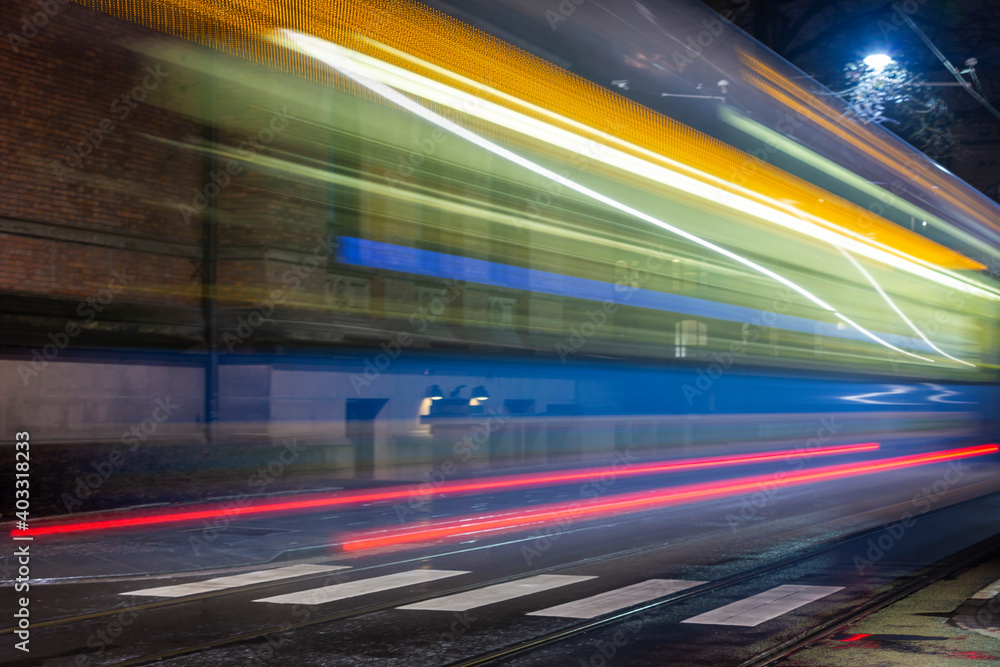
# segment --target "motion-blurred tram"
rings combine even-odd
[[[106,0],[80,2],[170,35],[131,46],[184,82],[149,101],[164,112],[212,132],[153,139],[197,158],[206,174],[205,187],[163,203],[181,218],[215,226],[220,254],[217,283],[220,425],[240,433],[252,422],[283,432],[343,439],[346,447],[336,460],[359,475],[391,478],[459,453],[452,446],[465,433],[490,423],[481,446],[459,461],[470,470],[602,456],[624,448],[653,455],[874,441],[909,449],[943,443],[978,444],[995,435],[1000,208],[882,128],[855,121],[835,97],[702,5],[684,0],[562,2],[250,1],[155,0],[139,12]],[[244,261],[239,248],[269,247],[268,256]]]

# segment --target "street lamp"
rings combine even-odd
[[[850,107],[849,116],[863,123],[891,123],[897,133],[934,160],[952,156],[955,149],[955,139],[951,132],[951,115],[944,101],[933,92],[936,86],[959,85],[953,82],[926,82],[886,54],[870,54],[860,63],[848,63],[844,70],[850,84],[847,89],[837,94]]]
[[[875,70],[880,71],[893,62],[892,58],[885,54],[872,54],[865,57],[863,61],[866,65]]]

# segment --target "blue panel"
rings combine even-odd
[[[641,288],[634,288],[544,271],[350,237],[340,237],[338,241],[337,262],[452,280],[601,302],[608,302],[654,310],[762,326],[771,326],[781,329],[844,339],[874,342],[854,328],[815,320]],[[922,340],[887,333],[873,332],[882,339],[905,350],[931,352],[931,348]]]

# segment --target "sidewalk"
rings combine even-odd
[[[951,578],[943,579],[901,600],[844,628],[838,633],[830,636],[775,663],[783,667],[917,667],[956,665],[994,667],[1000,663],[1000,576],[1000,559],[979,564]]]

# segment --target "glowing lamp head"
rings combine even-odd
[[[432,400],[436,401],[441,399],[444,397],[440,386],[435,384],[429,387],[426,392],[426,396]]]
[[[863,62],[868,66],[877,71],[883,69],[891,63],[893,62],[892,58],[885,54],[873,54],[864,58]]]

